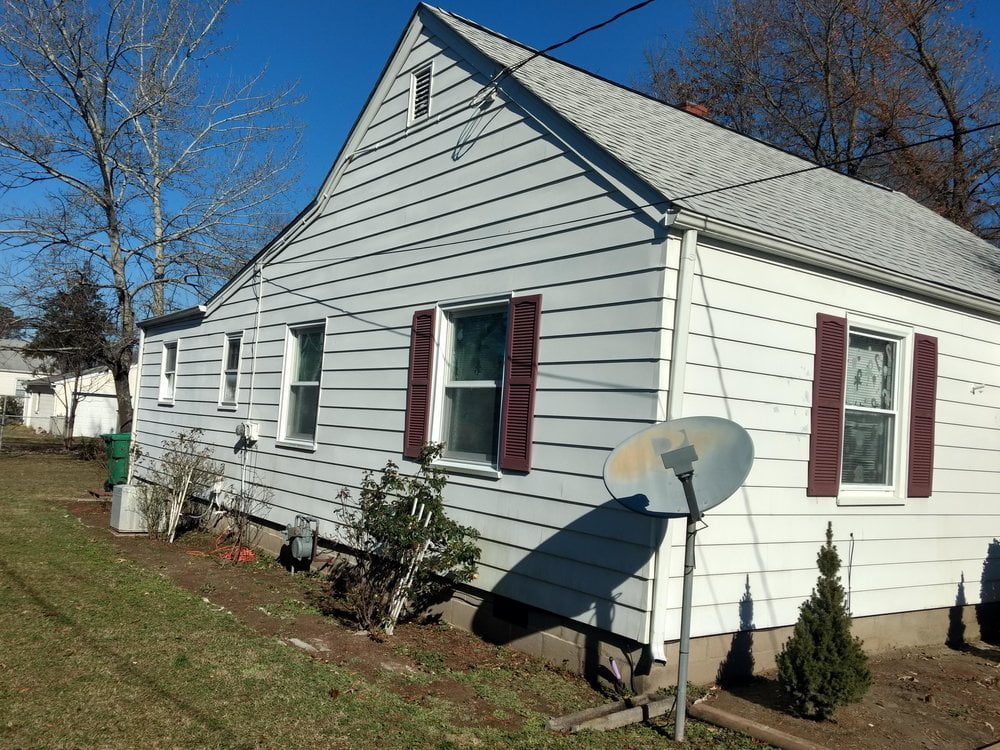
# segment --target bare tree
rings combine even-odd
[[[291,88],[261,93],[261,75],[213,91],[203,78],[207,60],[221,51],[214,35],[228,0],[0,0],[0,190],[23,189],[21,205],[0,210],[0,242],[10,251],[54,271],[56,279],[88,264],[110,303],[116,328],[106,354],[116,385],[120,430],[131,427],[131,398],[128,377],[134,350],[137,315],[165,313],[189,287],[211,288],[238,266],[275,224],[272,200],[285,194],[292,180],[285,170],[296,154],[298,127],[285,119],[287,106],[295,103]]]
[[[1000,83],[986,65],[982,37],[956,21],[957,3],[952,0],[720,0],[710,9],[702,9],[686,49],[663,47],[648,52],[644,87],[653,95],[675,104],[692,99],[707,106],[713,119],[755,137],[759,137],[819,163],[831,164],[846,173],[883,182],[908,194],[953,221],[995,242],[1000,239],[1000,151],[997,147],[998,130],[976,129],[1000,120]]]

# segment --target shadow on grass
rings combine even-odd
[[[794,716],[790,708],[788,699],[776,679],[767,678],[758,676],[739,684],[732,685],[726,688],[727,692],[742,699],[782,714]]]
[[[71,617],[54,605],[41,593],[0,558],[0,573],[10,584],[21,591],[36,604],[43,616],[71,629],[76,639],[93,653],[140,693],[151,693],[216,734],[219,741],[228,747],[235,747],[240,744],[237,737],[228,727],[189,702],[157,684],[149,675],[138,670],[128,661],[95,643],[86,630]]]

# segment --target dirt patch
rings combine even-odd
[[[1000,648],[976,642],[961,652],[942,646],[928,646],[884,653],[872,658],[873,686],[860,703],[839,708],[833,720],[820,722],[796,718],[787,711],[787,702],[772,674],[762,677],[744,686],[712,691],[710,705],[836,750],[899,750],[903,748],[978,748],[1000,741]]]
[[[531,658],[509,649],[490,645],[465,632],[440,625],[402,624],[390,640],[378,641],[356,632],[332,602],[321,578],[290,574],[275,564],[232,565],[209,555],[216,540],[206,533],[189,533],[173,544],[115,535],[109,529],[110,503],[104,500],[72,503],[69,510],[80,518],[92,536],[111,542],[120,556],[166,577],[215,606],[231,611],[237,618],[259,632],[289,643],[294,639],[311,656],[343,666],[414,704],[441,699],[461,706],[466,725],[518,729],[523,719],[500,711],[459,678],[470,670],[542,668]],[[899,750],[903,748],[978,748],[1000,740],[1000,648],[978,643],[962,651],[933,646],[884,654],[871,660],[875,683],[860,704],[840,708],[833,721],[815,722],[792,717],[773,677],[762,677],[745,686],[712,692],[711,705],[837,750]],[[524,702],[546,716],[561,714],[545,695],[521,694]]]
[[[91,536],[109,542],[121,557],[160,574],[214,606],[226,610],[262,635],[272,636],[303,650],[310,656],[343,666],[412,703],[442,700],[461,706],[466,725],[518,730],[523,719],[503,712],[497,716],[496,706],[480,697],[472,688],[448,674],[530,663],[531,658],[510,650],[490,645],[467,633],[441,624],[404,623],[398,626],[392,639],[376,640],[350,627],[345,612],[332,606],[325,582],[318,577],[289,573],[272,561],[235,565],[212,554],[217,538],[202,532],[187,533],[173,544],[144,537],[119,535],[110,532],[110,501],[102,500],[71,502],[68,510],[79,518]],[[521,695],[524,702],[546,716],[554,712],[545,695]]]

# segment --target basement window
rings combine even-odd
[[[412,124],[429,117],[431,107],[432,79],[433,68],[430,64],[411,73],[409,117],[409,123]]]

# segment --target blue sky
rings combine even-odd
[[[297,114],[306,124],[302,155],[304,205],[317,191],[417,4],[408,0],[244,0],[231,8],[224,27],[224,36],[233,47],[229,56],[235,76],[268,65],[270,80],[275,83],[298,79],[300,92],[309,98]],[[691,8],[687,0],[659,0],[559,50],[555,56],[626,85],[641,71],[643,49],[657,42],[659,35],[670,32],[678,35],[690,22]],[[604,20],[639,0],[576,0],[569,2],[538,0],[530,3],[506,0],[453,0],[440,6],[535,48],[545,47]]]
[[[298,79],[300,92],[309,98],[299,109],[298,116],[306,125],[302,153],[301,197],[294,202],[301,208],[312,198],[325,176],[417,4],[408,0],[243,0],[232,7],[224,26],[224,38],[233,47],[227,58],[236,77],[267,66],[272,84]],[[643,51],[665,39],[682,41],[692,22],[693,9],[712,0],[659,0],[555,52],[554,56],[621,83],[630,85],[643,70]],[[638,0],[533,0],[451,0],[440,6],[535,48],[543,48],[614,15]],[[1000,31],[1000,0],[970,0],[973,23],[988,39]],[[1000,72],[1000,48],[991,48],[992,69]]]

